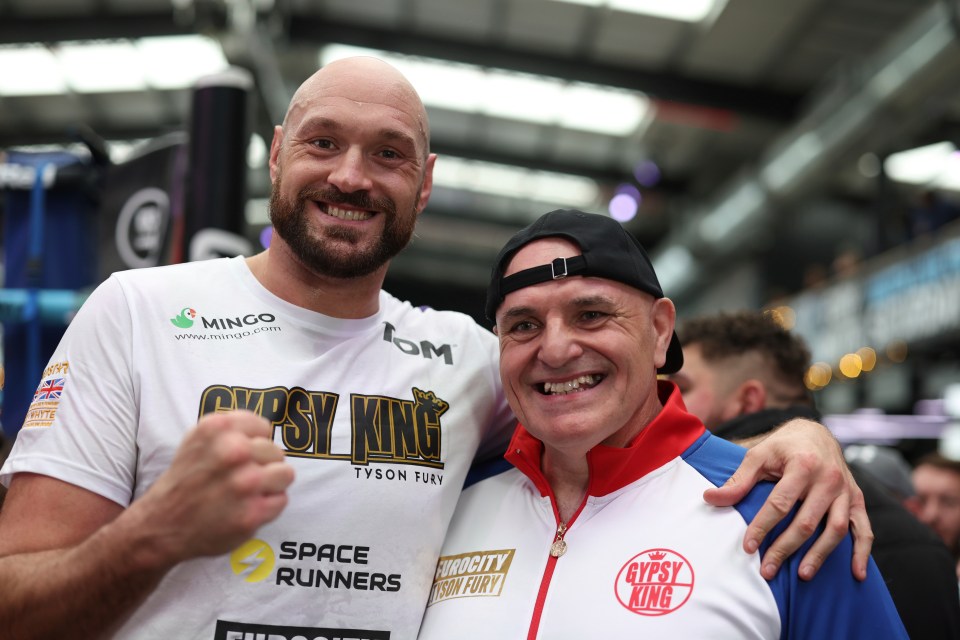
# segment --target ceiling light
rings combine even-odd
[[[436,164],[432,183],[437,186],[514,198],[521,198],[544,203],[561,204],[568,207],[591,208],[596,204],[599,190],[595,180],[576,175],[534,170],[514,166],[471,160],[450,156],[443,156]]]
[[[222,71],[229,66],[218,43],[213,39],[203,36],[174,36],[112,41],[71,41],[50,48],[37,44],[0,47],[0,96],[64,94],[69,91],[97,93],[120,91],[141,91],[149,87],[162,90],[189,88],[198,78]]]
[[[392,64],[410,80],[427,106],[584,131],[615,136],[631,135],[638,131],[650,112],[649,100],[641,93],[542,76],[423,58],[417,58],[381,51],[341,45],[329,45],[320,51],[320,66],[335,60],[358,55],[373,56]]]
[[[227,61],[219,44],[209,37],[192,35],[188,36],[155,37],[143,38],[135,43],[139,54],[141,67],[148,85],[156,89],[180,89],[188,87],[201,77],[223,71],[229,66]]]
[[[43,45],[31,44],[23,46],[8,46],[0,47],[0,69],[4,69],[0,76],[0,96],[49,95],[63,94],[67,89],[61,69],[54,54]]]
[[[710,16],[721,3],[716,0],[671,0],[667,2],[660,0],[558,0],[568,3],[599,7],[604,6],[620,11],[681,21],[698,22]]]
[[[70,88],[78,92],[140,91],[146,88],[146,82],[139,64],[139,58],[133,45],[130,41],[115,42],[67,43],[59,45],[56,49]]]
[[[945,141],[892,154],[884,161],[884,168],[890,179],[903,183],[950,189],[960,191],[960,156],[954,143]]]

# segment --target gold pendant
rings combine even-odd
[[[565,541],[561,539],[562,540],[557,540],[552,543],[550,551],[550,555],[553,557],[558,558],[563,555],[564,555],[567,549],[567,545]]]

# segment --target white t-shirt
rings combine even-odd
[[[466,473],[475,456],[490,456],[505,446],[514,423],[499,383],[496,338],[464,314],[418,309],[381,291],[379,313],[361,320],[334,319],[287,303],[263,289],[241,258],[233,258],[116,273],[94,292],[70,326],[46,369],[12,453],[0,473],[4,484],[19,471],[44,474],[75,484],[125,506],[145,493],[170,463],[185,433],[202,414],[238,408],[249,408],[274,422],[274,441],[284,449],[297,474],[285,512],[230,555],[191,560],[173,569],[116,637],[145,638],[370,638],[413,639],[416,635],[445,533]]]

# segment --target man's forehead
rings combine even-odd
[[[329,128],[346,126],[352,123],[369,121],[366,126],[376,131],[395,132],[403,134],[422,145],[427,145],[427,132],[423,121],[415,108],[404,108],[403,104],[386,101],[365,102],[342,96],[323,95],[304,98],[291,106],[288,114],[286,127],[292,131],[299,131],[305,128],[310,128],[319,123]]]
[[[569,277],[555,280],[549,280],[518,289],[506,295],[497,313],[498,316],[532,313],[545,313],[550,310],[567,311],[596,307],[602,307],[610,309],[623,309],[650,304],[654,301],[654,297],[628,285],[609,279],[589,276],[574,275]],[[537,263],[530,266],[538,266],[543,263]]]
[[[361,57],[334,62],[317,72],[298,89],[291,102],[285,121],[285,126],[295,126],[319,113],[345,110],[357,117],[367,112],[382,118],[385,110],[396,124],[410,129],[410,133],[422,144],[428,145],[429,127],[426,111],[415,89],[396,69],[376,59]]]
[[[561,237],[547,237],[535,240],[525,245],[513,255],[504,273],[504,277],[508,276],[523,270],[551,263],[557,257],[572,257],[582,254],[579,246],[571,240]]]

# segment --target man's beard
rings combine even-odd
[[[321,190],[305,188],[299,192],[295,202],[280,196],[280,176],[273,182],[269,205],[269,215],[275,231],[286,243],[297,258],[311,271],[317,274],[337,278],[354,278],[369,275],[385,264],[407,245],[415,229],[417,215],[415,210],[406,215],[397,215],[395,202],[387,198],[371,199],[366,192],[344,193],[335,188]],[[311,233],[306,203],[313,200],[331,204],[343,204],[366,210],[373,210],[386,217],[382,234],[371,246],[361,249],[358,244],[364,236],[363,232],[347,225],[334,227],[317,226],[319,237]],[[354,250],[336,250],[327,239],[351,244]],[[420,200],[420,193],[418,189],[415,202]]]

